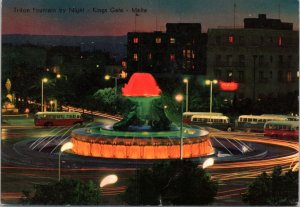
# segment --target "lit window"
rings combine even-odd
[[[279,36],[278,39],[278,46],[282,46],[283,40],[282,36]]]
[[[126,61],[122,61],[121,65],[122,63],[122,67],[127,67],[127,62]]]
[[[136,45],[137,43],[138,45],[139,39],[138,37],[134,37],[133,40],[133,41]]]
[[[158,37],[156,39],[156,44],[160,44],[161,43],[161,39],[162,38]]]
[[[297,71],[297,76],[299,79],[299,71]]]
[[[195,59],[195,54],[192,50],[192,59]]]
[[[175,44],[176,41],[175,38],[171,37],[173,38],[170,38],[170,42],[171,44]]]
[[[290,82],[292,81],[292,74],[289,70],[287,73],[287,81]]]
[[[186,56],[187,58],[191,58],[191,50],[187,50]]]
[[[233,44],[234,42],[234,36],[233,35],[229,35],[228,40],[230,44]]]
[[[133,57],[134,61],[138,61],[138,54],[136,53],[135,52]]]
[[[148,55],[148,59],[151,60],[152,58],[152,53],[149,53]]]
[[[170,54],[170,61],[174,61],[175,59],[175,54]]]

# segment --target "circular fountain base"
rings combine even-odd
[[[101,126],[90,128],[84,128],[73,130],[71,140],[74,145],[72,151],[78,155],[95,157],[119,159],[143,159],[147,160],[156,159],[175,159],[180,158],[180,130],[174,128],[169,131],[161,131],[157,132],[153,131],[113,131],[110,127]],[[205,156],[213,154],[214,150],[211,144],[207,131],[198,129],[184,128],[183,131],[183,158],[193,158]]]

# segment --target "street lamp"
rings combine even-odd
[[[181,118],[180,133],[180,160],[184,159],[183,158],[183,99],[184,99],[182,94],[179,94],[175,96],[176,101],[180,103],[181,103]]]
[[[57,73],[56,78],[60,79],[62,77],[66,78],[64,79],[67,80],[67,76],[66,75],[58,74]]]
[[[58,181],[60,181],[61,174],[60,170],[61,166],[60,158],[62,153],[65,151],[73,148],[73,144],[72,142],[68,142],[64,144],[63,144],[61,148],[60,149],[59,156],[59,160],[58,167],[59,165],[58,176]]]
[[[105,75],[104,79],[105,77],[105,80],[110,80],[110,78],[114,78],[115,80],[115,94],[117,94],[117,79],[119,79],[119,77],[115,76]]]
[[[44,83],[47,83],[48,81],[48,79],[47,78],[44,78],[40,81],[42,81],[41,92],[41,112],[45,111],[43,109],[43,100],[44,102],[43,97],[43,91]]]
[[[102,179],[100,183],[100,188],[101,188],[108,185],[116,183],[118,180],[118,179],[117,175],[111,174],[113,175],[109,175]]]
[[[216,84],[219,82],[216,80],[206,80],[205,83],[206,85],[210,85],[210,113],[212,113],[212,91],[213,87],[212,89],[212,84]]]
[[[116,76],[105,75],[104,78],[106,80],[110,80],[110,78],[114,78],[115,80],[115,94],[117,94],[117,80],[121,78],[124,79],[127,77],[127,73],[124,71],[120,72],[122,73],[116,75]]]
[[[189,96],[188,91],[189,80],[186,78],[184,79],[183,80],[183,81],[186,85],[186,112],[188,112],[188,94]]]
[[[53,105],[54,101],[52,99],[50,102],[50,110],[53,111]]]

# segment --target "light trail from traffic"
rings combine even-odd
[[[226,139],[239,142],[260,143],[267,146],[274,146],[279,148],[279,154],[269,155],[264,158],[250,160],[223,162],[217,162],[212,166],[210,166],[207,170],[211,175],[213,179],[219,180],[221,184],[226,184],[226,189],[220,189],[216,198],[220,199],[228,197],[239,196],[246,188],[248,182],[262,173],[262,172],[271,173],[275,166],[280,165],[285,173],[299,164],[299,160],[298,153],[299,149],[298,142],[287,140],[271,139],[267,137],[264,137],[259,134],[235,132],[227,133],[215,131],[211,131],[210,135],[219,139]],[[68,168],[62,168],[62,173],[64,177],[75,177],[81,179],[92,179],[96,180],[100,174],[111,172],[117,172],[122,183],[112,187],[106,187],[100,190],[104,196],[116,196],[125,191],[126,187],[125,183],[128,178],[134,174],[136,167],[123,168],[119,167],[85,167],[77,166],[76,168],[68,165]],[[3,165],[3,160],[1,168],[2,174],[9,177],[20,177],[23,179],[29,178],[28,184],[32,178],[33,179],[52,181],[57,179],[57,168],[52,166],[48,167],[26,167],[22,166],[21,159],[19,164],[17,163],[10,163],[8,155],[5,156],[7,164]],[[13,129],[7,128],[2,128],[2,139],[22,138],[24,131],[20,130],[21,133],[9,131]],[[11,200],[23,198],[22,192],[14,192],[16,190],[11,190],[12,192],[3,192],[2,189],[1,198]],[[34,126],[30,127],[26,126],[24,130],[28,128],[36,131],[28,131],[26,137],[32,136],[33,137],[41,136],[41,133],[46,133],[40,130],[49,130],[42,127],[37,127],[42,129],[36,130]],[[238,179],[242,180],[243,185],[232,187],[232,186],[227,190],[231,183]],[[104,115],[99,112],[84,111],[90,114],[98,116]],[[114,120],[120,119],[120,117],[106,115],[107,118],[114,118]],[[75,108],[70,108],[70,110],[79,110]],[[7,145],[4,141],[1,145]],[[281,149],[288,149],[281,151]]]

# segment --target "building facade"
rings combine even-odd
[[[168,23],[166,26],[166,32],[151,32],[147,33],[137,32],[130,32],[127,36],[127,59],[128,69],[130,72],[141,71],[146,71],[152,73],[159,73],[170,72],[174,73],[178,72],[183,73],[205,73],[205,47],[206,35],[201,33],[201,24],[195,23]]]
[[[245,28],[241,29],[232,28],[230,29],[208,29],[207,54],[207,77],[213,79],[221,80],[227,82],[237,82],[239,87],[236,93],[237,97],[242,98],[249,98],[256,100],[265,96],[276,96],[279,94],[298,91],[299,83],[299,53],[298,49],[299,43],[298,31],[292,31],[292,23],[283,23],[279,20],[266,19],[266,15],[259,15],[259,18],[244,19]]]

